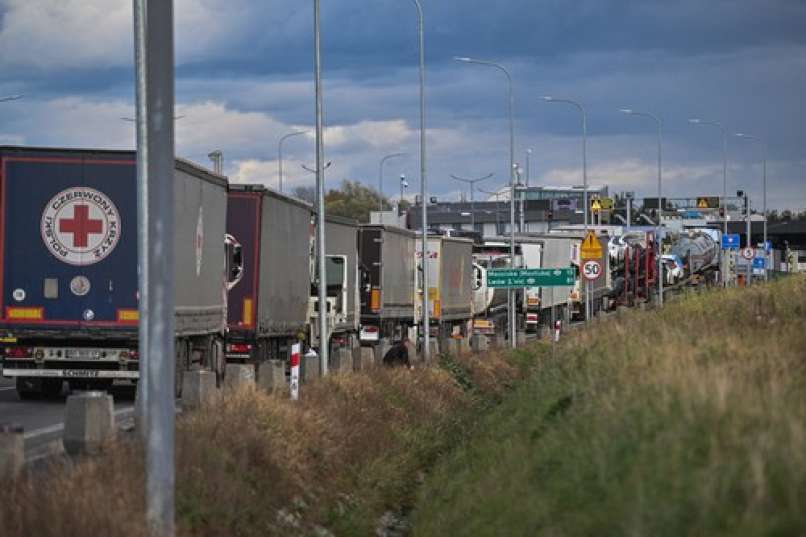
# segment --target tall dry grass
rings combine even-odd
[[[505,354],[493,352],[484,356],[444,360],[444,367],[424,367],[413,370],[379,368],[366,373],[333,376],[303,387],[300,402],[247,390],[229,396],[221,403],[181,417],[177,425],[176,452],[177,491],[176,496],[178,533],[182,535],[237,536],[307,535],[321,527],[340,535],[371,535],[382,512],[410,504],[422,472],[442,453],[448,451],[476,420],[475,414],[525,375]],[[0,491],[0,527],[4,535],[56,537],[145,535],[142,451],[136,441],[119,441],[97,458],[59,465],[4,485]]]

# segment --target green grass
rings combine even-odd
[[[479,421],[470,440],[440,461],[420,491],[414,513],[414,535],[563,535],[632,536],[726,535],[806,536],[806,278],[792,277],[764,286],[698,295],[649,313],[631,312],[574,335],[564,341],[554,358],[542,345],[533,350],[538,364],[535,375]]]

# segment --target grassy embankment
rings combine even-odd
[[[485,356],[443,361],[443,367],[419,368],[414,371],[381,369],[334,377],[302,387],[301,401],[294,403],[285,396],[269,396],[249,390],[228,396],[223,403],[180,417],[177,426],[177,534],[211,536],[330,535],[373,535],[382,514],[412,505],[425,470],[457,443],[476,421],[476,416],[503,398],[503,394],[527,376],[526,365],[494,352]],[[99,457],[56,467],[0,486],[0,534],[11,536],[145,536],[143,456],[137,442],[114,443]]]
[[[806,277],[793,277],[764,286],[698,295],[657,312],[631,312],[569,337],[555,357],[540,350],[536,374],[484,418],[470,440],[439,462],[422,489],[414,513],[414,535],[615,535],[732,535],[806,535]]]

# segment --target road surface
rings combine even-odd
[[[46,456],[51,453],[60,451],[66,401],[65,397],[27,401],[21,401],[16,394],[13,379],[7,379],[0,377],[0,424],[18,424],[24,427],[26,459],[30,460]],[[133,414],[133,390],[114,390],[116,422],[120,423],[131,418]]]

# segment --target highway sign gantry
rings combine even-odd
[[[487,286],[491,288],[509,288],[571,286],[575,281],[575,272],[573,268],[562,268],[530,269],[490,269],[487,273]]]
[[[581,260],[594,259],[599,259],[603,256],[603,251],[599,240],[593,231],[589,231],[582,244],[580,251]]]
[[[597,259],[589,259],[584,262],[583,266],[582,275],[585,280],[590,281],[594,281],[598,279],[603,274],[602,266],[601,262]]]

